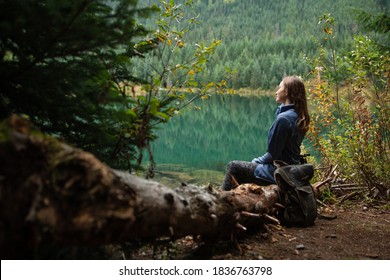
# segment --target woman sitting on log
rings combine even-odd
[[[258,158],[254,158],[251,162],[243,161],[232,161],[228,163],[225,178],[222,186],[223,190],[232,190],[237,184],[252,183],[259,185],[264,185],[275,184],[274,173],[276,168],[273,164],[274,160],[280,160],[290,164],[300,164],[300,146],[309,127],[310,119],[308,112],[306,93],[305,87],[301,78],[297,76],[287,76],[280,82],[279,87],[276,93],[276,103],[282,104],[277,108],[276,117],[268,132],[268,143],[267,152]]]

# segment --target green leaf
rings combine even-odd
[[[152,115],[156,115],[158,112],[160,101],[156,98],[154,98],[150,101],[149,105],[149,107],[150,105],[149,110]]]
[[[132,109],[130,109],[126,111],[126,114],[132,117],[132,118],[136,118],[137,115],[136,114]]]
[[[169,121],[170,117],[166,114],[161,112],[157,112],[154,114],[157,118],[158,117],[166,122]]]

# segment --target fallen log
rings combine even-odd
[[[1,125],[0,130],[0,250],[2,259],[17,258],[30,258],[35,249],[43,244],[69,245],[74,244],[93,245],[124,242],[139,239],[151,240],[161,237],[168,237],[174,239],[189,235],[200,236],[204,239],[213,240],[229,238],[238,232],[271,220],[277,222],[270,215],[277,200],[278,185],[260,187],[252,184],[242,185],[230,192],[215,191],[212,187],[204,188],[185,185],[172,189],[150,180],[146,180],[122,171],[112,169],[98,160],[91,154],[75,148],[39,132],[27,120],[13,115]]]

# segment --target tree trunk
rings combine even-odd
[[[13,116],[0,127],[0,249],[2,259],[29,257],[35,248],[43,244],[58,244],[62,245],[81,244],[107,244],[140,239],[151,240],[161,237],[179,238],[184,236],[191,235],[213,240],[230,238],[231,235],[252,225],[258,226],[266,220],[273,220],[268,214],[277,201],[277,186],[260,187],[252,184],[241,185],[232,192],[215,191],[212,187],[181,186],[173,190],[153,181],[140,178],[121,171],[111,169],[89,153],[71,147],[51,137],[42,134],[31,126],[25,119]]]

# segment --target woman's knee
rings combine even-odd
[[[237,163],[240,161],[233,160],[235,161],[231,161],[228,163],[226,168],[228,169],[226,170],[232,170],[236,168],[239,164]]]

